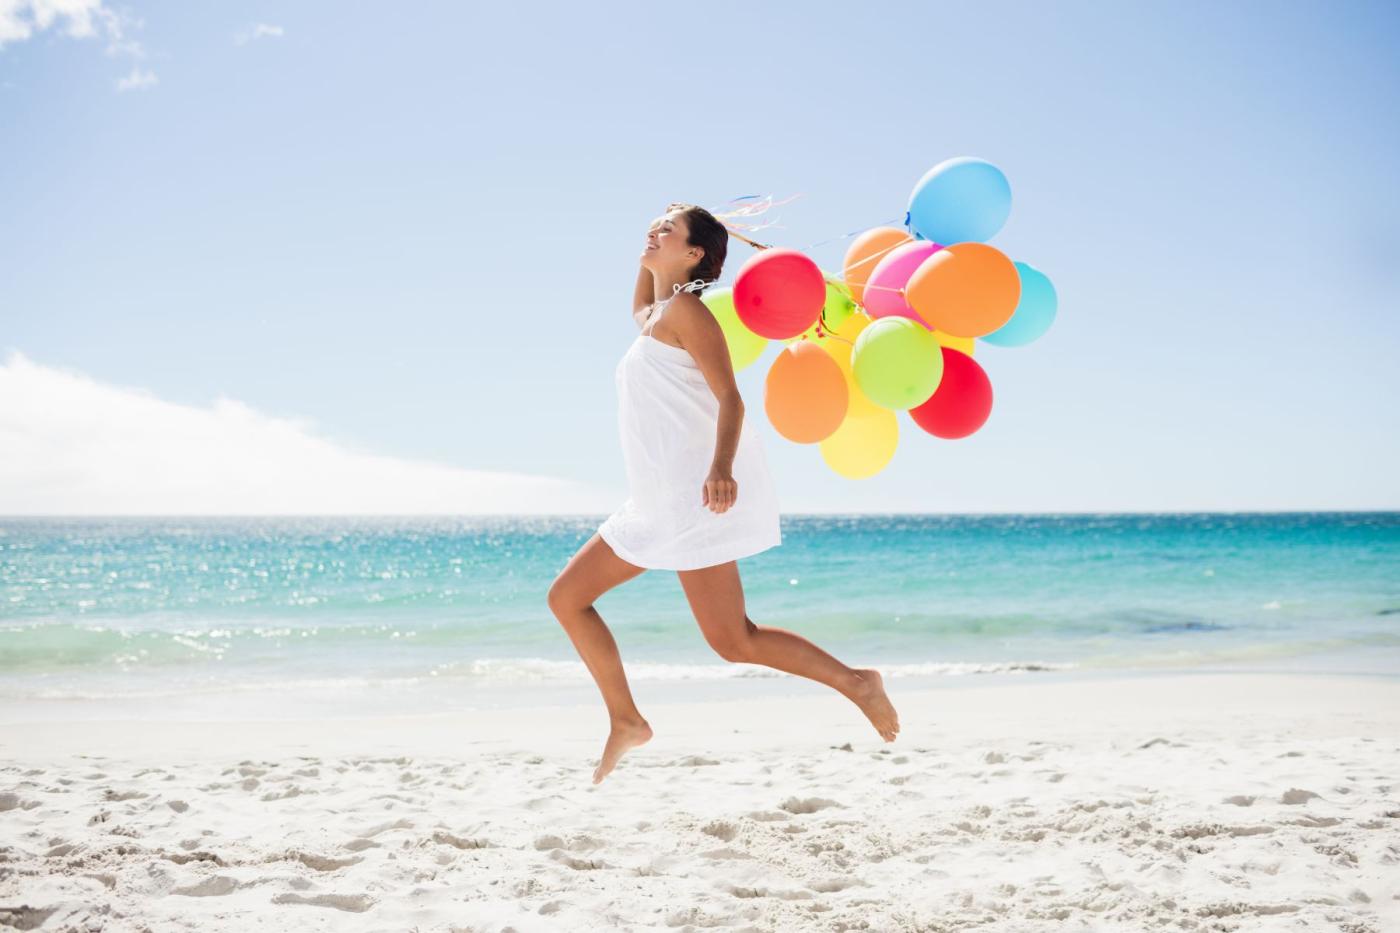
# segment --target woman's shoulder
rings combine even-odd
[[[674,313],[678,318],[682,317],[694,325],[703,327],[705,322],[714,321],[713,314],[698,295],[687,292],[682,292],[669,299],[668,313]]]

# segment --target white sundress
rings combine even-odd
[[[736,499],[727,511],[716,513],[703,503],[704,483],[714,458],[719,404],[691,353],[652,336],[649,328],[639,335],[616,366],[615,379],[619,400],[618,421],[629,491],[628,499],[597,528],[600,536],[624,561],[648,569],[693,570],[747,557],[782,543],[778,504],[761,439],[746,410],[731,471],[737,485]],[[652,329],[675,294],[655,312]]]

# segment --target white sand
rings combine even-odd
[[[137,931],[360,930],[819,930],[823,931],[1318,930],[1369,933],[1400,929],[1400,683],[1380,678],[1232,673],[1057,681],[1029,675],[906,692],[889,682],[903,722],[900,740],[886,746],[847,701],[818,687],[791,697],[753,697],[736,681],[731,701],[645,706],[657,736],[597,787],[589,781],[607,727],[600,705],[387,719],[212,723],[166,722],[0,723],[0,929]]]

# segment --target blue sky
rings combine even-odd
[[[770,458],[783,511],[972,511],[1400,508],[1399,160],[1400,8],[1388,3],[883,4],[818,10],[810,4],[203,4],[66,0],[79,14],[40,24],[28,2],[0,3],[0,461],[0,511],[338,511],[351,500],[389,511],[471,510],[475,496],[605,512],[626,495],[615,418],[614,365],[636,335],[629,304],[646,223],[674,199],[716,207],[739,194],[800,194],[762,237],[800,248],[903,215],[912,183],[943,158],[976,154],[1002,167],[1013,187],[1013,214],[993,245],[1049,274],[1060,296],[1052,330],[1027,348],[978,347],[997,399],[984,429],[959,442],[932,439],[902,415],[900,448],[884,472],[863,481],[835,476],[815,449],[780,438],[762,414],[762,379],[778,345],[737,377]],[[810,250],[824,268],[838,267],[845,240]],[[264,482],[222,496],[239,477],[265,467]],[[753,251],[733,241],[724,283]],[[187,474],[226,468],[217,491]],[[257,490],[280,482],[287,494],[273,506]],[[337,496],[313,498],[334,473]]]

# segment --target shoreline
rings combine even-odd
[[[1065,730],[1056,719],[1072,713],[1099,731],[1116,728],[1167,729],[1217,718],[1225,707],[1256,717],[1329,723],[1339,716],[1373,717],[1394,723],[1400,735],[1400,678],[1383,674],[1337,674],[1325,671],[1280,673],[1231,670],[1072,672],[944,678],[914,688],[888,679],[886,685],[901,714],[902,734],[892,748],[922,732],[973,737],[979,729],[994,728],[1015,735],[1035,725],[1052,735]],[[401,754],[441,754],[440,737],[449,733],[468,743],[530,749],[573,743],[580,734],[601,739],[607,724],[605,707],[591,683],[576,702],[421,712],[297,717],[203,719],[149,709],[142,718],[24,719],[1,715],[0,759],[21,760],[32,754],[102,754],[114,757],[137,746],[150,755],[176,750],[163,742],[180,732],[180,746],[225,756],[233,753],[232,736],[242,737],[241,754],[259,754],[260,743],[276,749],[313,748],[325,754],[329,735],[341,736],[340,755],[389,749]],[[693,740],[723,743],[731,733],[774,747],[814,745],[835,729],[847,740],[883,744],[849,701],[823,685],[792,677],[787,690],[762,695],[749,689],[752,683],[705,685],[725,692],[705,697],[666,697],[633,692],[653,727],[667,722]],[[209,749],[207,739],[210,726],[218,726],[219,746]],[[1107,694],[1114,697],[1114,716],[1102,708]],[[951,703],[958,713],[944,712]]]
[[[575,678],[546,678],[509,683],[456,676],[375,679],[326,678],[314,681],[250,683],[231,688],[226,682],[192,689],[174,684],[147,694],[127,690],[118,695],[0,697],[0,726],[40,723],[158,721],[175,709],[185,718],[200,721],[356,720],[361,718],[430,716],[577,706],[601,708],[601,698],[579,661],[565,661],[581,668]],[[1346,677],[1400,681],[1400,651],[1344,649],[1195,663],[1166,663],[1129,665],[1045,663],[1044,669],[978,670],[998,662],[967,662],[968,670],[923,674],[892,673],[877,660],[858,665],[881,669],[892,698],[905,692],[1129,679],[1242,674],[1311,677]],[[753,665],[712,661],[710,676],[668,678],[636,674],[647,659],[628,660],[629,681],[639,705],[702,703],[800,697],[829,692],[828,688],[796,676]]]

